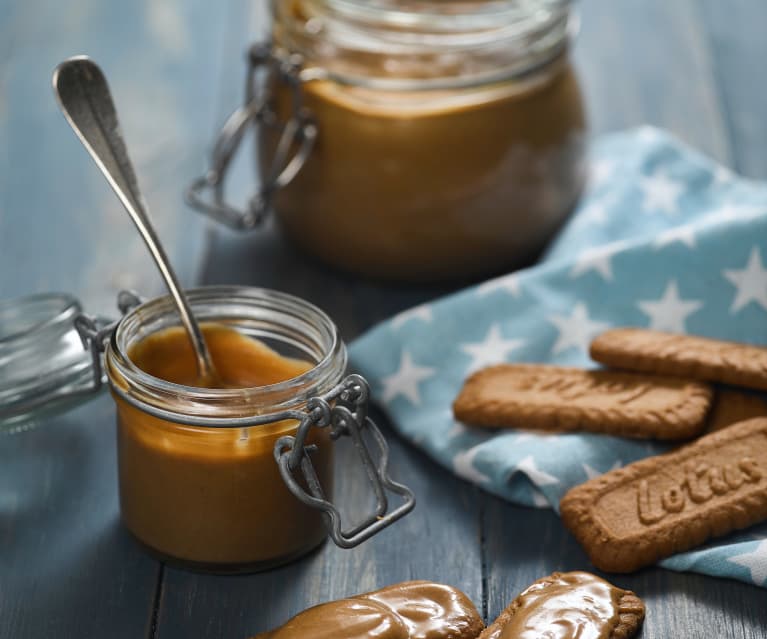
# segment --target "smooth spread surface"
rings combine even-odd
[[[580,571],[565,573],[557,572],[536,581],[513,600],[490,626],[480,635],[479,639],[628,639],[636,634],[643,622],[645,611],[644,603],[633,592],[619,588],[592,574]]]
[[[282,356],[260,341],[248,337],[223,325],[203,323],[201,327],[218,375],[225,386],[232,388],[242,388],[264,386],[296,377],[310,369],[313,365],[306,361]],[[182,385],[197,386],[198,380],[194,352],[185,331],[180,327],[172,327],[149,335],[130,349],[129,358],[142,370],[161,379]]]
[[[384,639],[474,639],[483,627],[479,614],[470,600],[457,588],[426,581],[412,581],[393,585],[373,592],[316,606],[300,613],[280,627],[272,631],[258,635],[256,639]]]
[[[618,601],[622,592],[607,582],[589,573],[575,572],[560,575],[547,583],[536,583],[523,592],[517,599],[519,606],[498,635],[498,639],[538,639],[542,637],[549,639],[606,639],[618,621]]]
[[[169,557],[215,569],[229,570],[281,560],[319,544],[325,535],[320,515],[299,503],[286,489],[273,457],[273,444],[279,436],[295,431],[295,422],[282,422],[245,429],[208,429],[184,426],[154,418],[116,397],[118,421],[118,454],[120,501],[123,521],[132,533],[152,550]],[[264,345],[222,326],[202,326],[219,376],[227,385],[252,386],[274,383],[300,374],[312,366],[307,362],[285,358]],[[195,361],[187,337],[180,328],[171,328],[148,337],[129,353],[132,360],[145,371],[169,381],[191,384],[196,381]],[[325,433],[313,433],[311,439],[320,449],[311,456],[324,487],[331,488],[332,447]]]

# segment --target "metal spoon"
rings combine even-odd
[[[188,301],[181,288],[176,275],[150,221],[120,129],[116,111],[106,79],[100,68],[87,56],[78,56],[66,60],[57,66],[53,75],[53,87],[60,106],[67,120],[102,172],[130,216],[147,246],[170,292],[195,352],[198,371],[201,383],[206,386],[218,386],[216,372],[201,330],[192,313]]]

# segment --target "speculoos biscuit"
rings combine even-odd
[[[617,328],[603,333],[593,340],[590,347],[590,355],[596,361],[611,367],[640,372],[659,374],[720,383],[767,391],[767,348],[734,342],[717,340],[701,337],[675,334],[639,328]]]
[[[478,639],[516,639],[520,637],[555,637],[565,639],[576,639],[580,637],[602,637],[606,639],[628,639],[634,636],[641,626],[645,612],[644,604],[633,592],[621,589],[590,573],[578,571],[566,573],[556,573],[536,581],[515,598],[499,617],[480,634]]]
[[[710,385],[674,378],[609,371],[595,371],[536,364],[504,364],[482,369],[468,378],[452,406],[456,419],[469,424],[493,428],[507,427],[560,432],[587,431],[639,438],[654,438],[668,440],[685,439],[698,435],[704,428],[706,415],[712,400]]]
[[[673,554],[691,549],[710,539],[767,519],[767,418],[756,418],[732,425],[667,454],[651,457],[610,472],[571,489],[560,501],[560,510],[563,522],[584,548],[595,566],[607,572],[631,572]]]
[[[756,417],[767,417],[767,400],[759,394],[734,390],[727,388],[716,388],[714,396],[714,400],[706,421],[706,432],[708,433],[723,429],[735,423]]]

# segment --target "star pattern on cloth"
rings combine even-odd
[[[426,322],[430,322],[434,319],[430,305],[426,304],[422,304],[397,314],[392,320],[391,324],[393,328],[400,328],[410,320],[417,319]]]
[[[589,181],[592,188],[598,188],[605,184],[615,171],[615,164],[613,161],[606,159],[602,159],[593,162],[590,167]]]
[[[524,345],[524,340],[518,339],[506,339],[502,336],[499,323],[493,323],[490,328],[484,340],[477,343],[469,343],[461,344],[460,348],[465,353],[471,356],[472,360],[466,369],[466,374],[470,373],[490,365],[504,362],[512,352]]]
[[[642,209],[648,213],[661,213],[672,216],[678,214],[679,210],[678,201],[684,190],[683,184],[671,179],[661,171],[645,177],[641,177],[638,184],[643,196]]]
[[[512,274],[503,277],[494,279],[484,283],[477,287],[477,295],[481,297],[497,291],[503,291],[514,297],[520,296],[520,291],[519,279],[516,274]]]
[[[593,199],[581,208],[575,219],[578,224],[584,224],[604,225],[608,220],[610,215],[610,211],[613,204],[613,199],[608,194],[599,199]]]
[[[469,432],[469,430],[466,425],[459,422],[453,422],[453,424],[447,432],[447,438],[452,439],[455,437],[459,437]]]
[[[685,333],[685,319],[703,307],[703,302],[698,300],[686,300],[680,299],[676,280],[671,280],[667,285],[665,291],[659,300],[647,300],[638,302],[639,309],[650,318],[650,329],[679,333]]]
[[[722,185],[726,184],[730,182],[734,179],[735,175],[731,170],[726,167],[722,165],[718,165],[715,169],[712,176],[712,182],[717,185]]]
[[[541,491],[532,486],[531,491],[532,505],[539,509],[549,508],[551,505],[549,501],[546,497]]]
[[[601,471],[594,468],[588,464],[582,462],[582,467],[588,479],[593,479],[613,470],[616,470],[622,467],[622,463],[621,460],[617,460],[609,469],[605,471]]]
[[[575,263],[570,272],[570,278],[576,278],[590,271],[598,273],[604,280],[609,281],[613,280],[613,275],[610,261],[618,247],[607,246],[587,249],[581,252],[577,257]]]
[[[565,351],[570,348],[576,348],[587,351],[593,337],[610,327],[609,323],[592,320],[586,306],[583,302],[577,302],[574,307],[571,315],[552,315],[547,318],[559,330],[559,335],[553,347],[551,352],[555,354]]]
[[[506,360],[594,368],[587,350],[593,337],[612,326],[643,326],[680,333],[687,332],[767,346],[767,183],[745,180],[686,148],[662,131],[646,128],[594,140],[590,181],[569,223],[563,225],[536,264],[477,285],[467,287],[394,316],[350,344],[350,364],[370,382],[373,400],[383,403],[394,427],[409,445],[416,446],[451,472],[512,503],[556,509],[562,494],[579,483],[668,450],[667,444],[589,433],[477,428],[455,419],[451,407],[469,371]],[[732,578],[767,589],[767,521],[749,536],[737,533],[661,561],[661,567]]]
[[[407,351],[403,349],[398,370],[390,375],[382,378],[383,389],[382,398],[385,403],[390,403],[400,395],[406,398],[414,405],[419,405],[421,401],[419,390],[420,383],[434,376],[437,371],[433,368],[416,365]]]
[[[534,431],[521,429],[516,431],[516,435],[514,441],[515,445],[527,442],[533,442],[540,443],[545,442],[546,445],[557,445],[562,443],[567,440],[562,438],[560,433],[553,433],[542,431]]]
[[[767,538],[759,541],[753,551],[729,557],[727,561],[749,569],[751,578],[754,584],[761,586],[767,585]]]
[[[742,219],[746,219],[765,212],[765,206],[759,207],[747,204],[735,204],[731,202],[726,202],[711,211],[707,217],[721,221],[725,221],[729,222]]]
[[[536,465],[535,459],[532,455],[528,455],[519,462],[516,466],[516,470],[520,471],[526,475],[535,486],[540,487],[551,485],[555,485],[560,483],[559,479],[539,469]]]
[[[456,474],[463,478],[476,483],[484,483],[490,480],[490,477],[476,469],[474,465],[474,460],[476,456],[480,451],[482,445],[477,445],[464,451],[457,453],[453,459],[453,469]]]
[[[642,143],[648,145],[653,145],[657,143],[661,134],[656,128],[650,125],[642,125],[637,130],[635,134]]]
[[[695,249],[695,231],[692,225],[682,225],[668,230],[659,234],[653,242],[654,248],[662,248],[671,244],[678,242],[692,249]]]
[[[746,266],[743,270],[724,270],[723,275],[737,290],[730,311],[733,315],[753,301],[767,310],[767,271],[763,264],[760,252],[758,247],[753,247]]]

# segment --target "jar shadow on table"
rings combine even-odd
[[[0,467],[3,471],[3,481],[0,490],[0,576],[13,575],[14,588],[32,587],[39,601],[56,602],[62,599],[61,583],[81,580],[86,583],[103,570],[118,556],[129,566],[147,560],[120,526],[115,481],[114,419],[108,397],[103,396],[86,405],[63,414],[50,417],[36,428],[1,436]],[[77,587],[64,589],[76,599]]]
[[[212,637],[244,637],[279,626],[295,614],[312,605],[364,592],[409,579],[428,579],[453,585],[463,590],[480,609],[482,600],[478,494],[476,487],[454,476],[390,429],[378,410],[371,410],[371,415],[391,447],[390,468],[391,476],[411,487],[418,497],[416,508],[404,518],[353,550],[342,550],[330,542],[295,563],[253,575],[220,577],[168,568],[164,571],[161,608],[158,618],[158,636],[182,633],[193,637],[204,626]],[[349,446],[342,446],[336,456],[334,499],[347,515],[346,505],[366,504],[366,492],[354,483],[366,484],[364,477],[347,469],[356,461],[356,454],[349,455]]]
[[[47,522],[53,515],[53,520],[63,524],[71,514],[64,506],[76,502],[83,485],[87,485],[97,472],[92,464],[94,443],[83,430],[76,410],[65,415],[47,417],[45,424],[30,423],[28,428],[12,433],[0,433],[0,466],[3,470],[3,483],[0,487],[0,531],[11,525],[20,531],[27,530],[44,511]],[[62,451],[66,451],[69,462],[62,462]],[[59,475],[66,471],[66,478]]]

